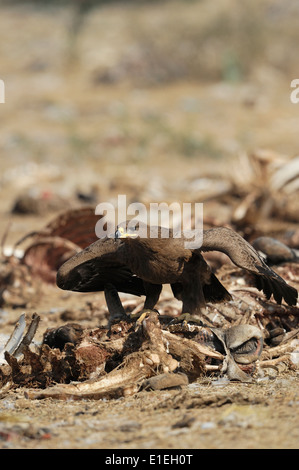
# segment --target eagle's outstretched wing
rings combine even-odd
[[[286,283],[284,279],[268,266],[258,254],[256,250],[245,240],[239,234],[228,228],[223,227],[219,227],[203,231],[203,244],[199,251],[219,251],[224,253],[229,256],[233,263],[240,267],[254,274],[255,284],[258,289],[263,291],[269,300],[272,294],[276,302],[280,304],[283,298],[288,305],[293,306],[297,304],[298,293],[296,289]]]
[[[56,282],[58,287],[62,289],[80,292],[93,292],[104,291],[106,285],[111,284],[115,287],[117,291],[127,293],[134,295],[145,295],[145,291],[143,281],[132,273],[130,269],[125,265],[122,259],[120,250],[121,242],[112,238],[105,237],[96,241],[80,252],[76,254],[62,265],[57,272]]]

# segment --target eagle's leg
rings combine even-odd
[[[183,305],[182,306],[182,314],[187,313],[197,316],[201,316],[206,310],[206,304],[202,285],[198,276],[194,276],[192,280],[191,279],[183,285],[182,298]]]
[[[203,324],[202,320],[205,318],[206,308],[206,304],[202,286],[199,276],[198,277],[194,272],[192,278],[188,279],[188,281],[184,283],[183,288],[181,292],[182,308],[182,313],[174,320],[177,322],[182,322],[186,323],[191,322],[201,325]]]
[[[144,285],[146,293],[146,297],[144,305],[144,309],[154,309],[155,306],[159,299],[161,292],[162,288],[162,284],[153,284],[145,282],[144,281]]]
[[[104,292],[106,301],[108,309],[109,314],[109,318],[108,325],[110,327],[112,323],[122,320],[128,320],[128,317],[124,309],[119,296],[118,292],[115,287],[111,284],[106,284]]]
[[[145,282],[144,281],[144,285],[146,293],[146,297],[144,305],[144,308],[140,311],[136,313],[130,314],[130,318],[136,320],[140,322],[145,318],[147,314],[153,310],[155,306],[159,299],[162,288],[162,285],[158,284],[153,284]]]

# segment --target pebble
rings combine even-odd
[[[141,429],[142,425],[139,422],[135,421],[129,421],[120,425],[119,430],[122,432],[132,432]]]
[[[200,427],[201,427],[202,430],[207,430],[212,429],[216,427],[216,424],[214,422],[208,421],[203,423],[202,423]]]
[[[227,385],[231,382],[230,381],[228,377],[221,377],[216,380],[214,380],[210,383],[214,386],[219,387]]]

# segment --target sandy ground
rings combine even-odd
[[[105,458],[105,450],[114,449],[120,457],[121,451],[127,449],[171,450],[222,449],[298,449],[299,430],[298,426],[299,412],[299,373],[295,370],[260,378],[254,384],[242,384],[221,379],[205,377],[183,388],[158,391],[142,391],[132,396],[116,399],[82,400],[26,399],[26,390],[22,388],[4,394],[0,402],[0,439],[2,448],[15,449],[102,449],[101,457]],[[38,342],[47,328],[61,325],[69,321],[75,321],[88,328],[107,323],[107,312],[102,294],[81,294],[60,292],[55,286],[41,285],[40,298],[32,300],[32,305],[24,309],[2,309],[1,339],[11,333],[14,324],[24,310],[28,315],[36,312],[42,317],[36,337]]]
[[[56,401],[51,399],[37,400],[26,399],[22,390],[11,393],[1,400],[1,447],[13,449],[116,449],[116,455],[122,455],[121,450],[128,449],[186,449],[191,450],[204,449],[298,449],[298,374],[280,376],[274,380],[263,381],[250,385],[206,381],[202,380],[178,390],[172,390],[141,392],[135,396],[113,400]]]
[[[261,147],[283,154],[292,155],[297,153],[298,108],[289,100],[291,75],[285,75],[271,64],[259,63],[250,79],[240,83],[215,81],[183,80],[174,83],[149,86],[147,82],[131,83],[127,78],[119,83],[95,81],[95,74],[103,77],[122,56],[135,51],[130,29],[138,18],[146,29],[156,22],[157,9],[153,8],[152,17],[147,11],[107,8],[95,12],[83,27],[79,43],[79,61],[66,66],[65,59],[69,50],[68,33],[70,13],[68,9],[59,13],[52,9],[46,13],[27,6],[1,8],[0,35],[3,79],[6,85],[6,104],[0,104],[0,170],[0,203],[1,235],[11,222],[5,245],[8,249],[21,235],[42,227],[57,213],[49,211],[29,216],[11,215],[11,209],[17,197],[24,192],[34,194],[49,192],[76,206],[75,194],[78,189],[88,192],[93,185],[98,189],[98,201],[114,200],[116,194],[128,194],[132,200],[188,201],[197,199],[196,187],[191,184],[204,174],[226,175],[239,170],[235,163],[242,152],[250,152]],[[116,449],[184,449],[192,451],[198,449],[294,449],[299,447],[299,374],[295,371],[251,384],[241,384],[205,379],[178,390],[144,391],[134,396],[112,400],[57,401],[52,399],[28,400],[22,389],[9,392],[0,401],[0,447],[4,449]],[[60,292],[55,286],[41,286],[40,297],[24,310],[29,314],[36,312],[41,315],[40,337],[47,327],[62,325],[61,312],[81,308],[81,323],[89,327],[105,322],[103,294],[84,295]],[[1,312],[1,335],[8,335],[24,308],[13,309],[3,305]],[[91,315],[90,302],[99,306],[98,315]],[[23,42],[13,32],[21,29],[23,33]],[[58,210],[62,210],[67,206],[63,201]],[[163,8],[164,22],[167,15]]]

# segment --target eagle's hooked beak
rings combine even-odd
[[[128,235],[123,228],[124,227],[120,227],[116,230],[115,234],[115,238],[127,238]]]
[[[130,232],[130,228],[127,232],[123,227],[118,227],[118,228],[115,233],[115,238],[136,238],[138,235],[138,233],[134,233],[131,229],[131,234]]]

